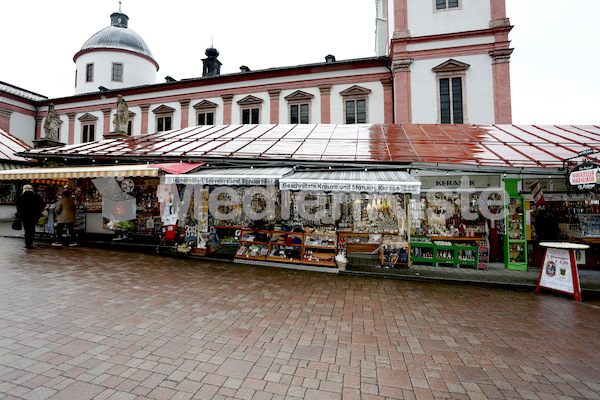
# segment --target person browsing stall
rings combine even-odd
[[[58,247],[65,245],[73,246],[77,246],[75,239],[74,222],[75,224],[75,204],[71,196],[71,192],[68,190],[64,190],[62,196],[62,197],[58,202],[54,211],[57,217],[57,227],[56,225],[57,241],[51,245]],[[63,231],[66,227],[68,229],[69,233],[70,242],[68,242],[66,236],[63,240]]]
[[[34,248],[33,244],[35,233],[35,227],[41,217],[45,204],[41,196],[35,193],[32,186],[28,184],[23,186],[22,195],[17,198],[16,203],[17,211],[19,214],[23,225],[25,236],[25,246],[28,250]]]

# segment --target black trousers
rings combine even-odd
[[[69,232],[70,242],[75,242],[76,237],[74,229],[74,223],[70,222],[72,223],[58,223],[56,227],[57,239],[57,241],[63,241],[62,234],[63,236],[63,231],[65,227],[67,228]],[[66,244],[66,239],[65,242]]]
[[[36,222],[27,221],[23,220],[23,225],[25,237],[25,246],[28,248],[32,247],[34,239]]]

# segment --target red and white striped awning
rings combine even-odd
[[[119,177],[158,177],[160,168],[157,166],[151,166],[145,164],[141,165],[131,165],[99,166],[67,167],[45,168],[28,168],[16,170],[0,171],[0,180],[20,180],[43,179],[59,179],[82,178]]]

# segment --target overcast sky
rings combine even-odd
[[[374,56],[375,0],[304,0],[300,2],[281,0],[221,0],[215,1],[163,0],[123,0],[122,11],[130,17],[129,26],[146,41],[160,67],[156,82],[163,82],[166,75],[179,79],[199,77],[205,50],[214,38],[214,45],[220,52],[219,60],[223,63],[221,73],[236,73],[243,64],[254,70],[321,62],[327,54],[334,54],[337,60]],[[513,122],[519,124],[600,124],[600,81],[598,77],[600,26],[597,21],[600,10],[600,0],[548,0],[542,3],[534,0],[506,0],[508,16],[515,27],[509,37],[515,50],[511,59]],[[0,80],[52,98],[73,95],[75,65],[72,58],[89,37],[110,24],[110,14],[119,8],[118,0],[2,0],[0,34],[3,41],[0,65]]]

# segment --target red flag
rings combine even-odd
[[[531,192],[532,190],[533,199],[536,205],[539,206],[546,203],[543,193],[539,179],[533,183],[530,186]]]

